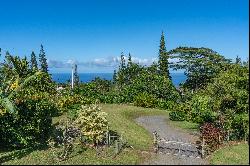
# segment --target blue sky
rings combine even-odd
[[[0,46],[4,53],[7,49],[12,54],[22,56],[30,56],[31,51],[35,51],[38,56],[40,48],[40,44],[43,44],[49,62],[50,72],[70,72],[70,67],[69,62],[75,61],[78,64],[79,72],[112,72],[117,64],[117,59],[123,51],[126,56],[129,51],[137,62],[148,64],[157,58],[161,31],[163,30],[165,34],[167,51],[179,46],[208,47],[218,52],[228,58],[234,59],[238,54],[245,61],[249,55],[249,0],[156,0],[66,0],[1,0],[0,7]]]

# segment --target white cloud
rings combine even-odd
[[[48,64],[50,68],[69,68],[73,65],[71,64],[77,64],[80,68],[80,66],[89,67],[97,67],[99,68],[112,67],[116,68],[115,67],[119,66],[120,61],[120,57],[115,57],[109,56],[111,57],[101,58],[96,58],[93,60],[92,61],[80,62],[73,60],[70,59],[66,61],[54,60],[48,60]],[[132,57],[132,62],[137,63],[138,63],[141,65],[146,65],[146,66],[150,65],[154,62],[157,61],[157,58],[153,58],[149,59],[145,58],[143,59],[136,57]],[[125,56],[125,61],[127,61],[128,57]]]
[[[71,64],[76,64],[77,62],[77,61],[69,59],[66,63],[66,64],[73,65]]]
[[[51,68],[69,68],[71,65],[69,63],[56,60],[48,60],[48,66]]]

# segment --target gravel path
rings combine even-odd
[[[163,116],[144,116],[136,119],[135,120],[138,124],[142,126],[146,129],[151,133],[153,134],[154,130],[155,131],[159,134],[160,138],[167,138],[173,140],[184,142],[194,143],[198,138],[195,136],[183,131],[183,130],[172,127],[169,123],[169,119]],[[203,164],[208,165],[208,164],[207,160],[199,158],[184,157],[180,155],[176,156],[169,154],[158,153],[153,155],[153,159],[147,161],[141,164],[146,165],[205,165]]]

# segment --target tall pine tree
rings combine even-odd
[[[132,62],[132,58],[130,53],[129,52],[128,59],[128,66],[131,66]]]
[[[116,78],[117,83],[121,86],[125,83],[125,68],[126,70],[125,61],[125,57],[122,51],[121,56],[121,58],[119,68],[117,75],[117,80]]]
[[[162,32],[160,42],[159,56],[159,60],[158,62],[159,66],[160,74],[169,78],[170,80],[171,78],[168,67],[169,61],[168,63],[168,58],[169,58],[167,54],[165,43],[164,34],[162,30]]]
[[[237,55],[235,64],[236,63],[237,64],[241,64],[241,57],[240,59],[238,55]]]
[[[33,50],[31,54],[30,68],[33,70],[38,70],[38,66],[35,53],[34,52]]]
[[[78,86],[80,82],[78,73],[77,69],[77,65],[75,63],[74,68],[74,85]]]
[[[121,65],[120,66],[121,70],[124,70],[126,66],[125,65],[125,57],[122,51],[121,56]]]
[[[115,85],[117,78],[117,74],[116,70],[114,70],[113,77],[113,82]]]
[[[46,73],[48,73],[48,66],[46,57],[43,47],[43,45],[41,45],[41,51],[40,49],[39,59],[41,67],[40,70]]]

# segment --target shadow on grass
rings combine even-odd
[[[23,157],[28,155],[34,151],[39,150],[44,150],[48,149],[48,146],[46,145],[42,145],[38,147],[31,147],[23,149],[17,150],[12,149],[6,150],[6,149],[0,152],[0,165],[5,162],[16,159],[21,159]]]

